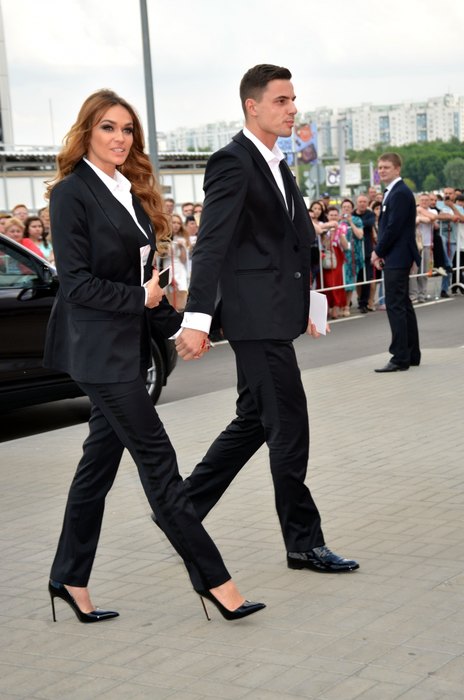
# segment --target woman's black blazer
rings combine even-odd
[[[168,337],[179,328],[182,317],[164,299],[161,305],[152,310],[145,309],[145,292],[141,285],[140,246],[148,243],[127,210],[113,195],[92,169],[84,161],[80,161],[72,172],[52,189],[50,204],[51,230],[60,286],[49,321],[44,357],[44,366],[68,373],[75,380],[90,383],[114,383],[134,380],[140,371],[141,359],[141,336],[145,320],[156,325],[163,336]],[[137,199],[133,196],[134,207],[138,221],[145,230],[154,254],[155,241],[150,222]],[[151,275],[152,254],[149,258],[145,273],[145,280]]]

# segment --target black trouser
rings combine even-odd
[[[407,368],[412,363],[419,364],[421,355],[419,344],[419,339],[417,321],[414,309],[409,296],[409,268],[400,268],[394,269],[384,268],[385,296],[387,313],[392,335],[392,339],[389,351],[393,356],[390,360],[396,365]]]
[[[238,379],[237,416],[214,442],[203,459],[185,481],[192,502],[200,518],[204,518],[216,503],[245,464],[266,441],[269,449],[271,471],[274,485],[276,507],[287,551],[303,552],[324,544],[319,512],[304,481],[306,476],[309,447],[309,429],[306,399],[292,341],[229,341],[236,357]]]
[[[70,488],[61,536],[51,573],[52,578],[66,584],[77,586],[87,586],[99,538],[106,496],[114,481],[124,448],[128,449],[137,466],[145,493],[161,527],[173,546],[183,559],[189,573],[193,586],[197,590],[218,586],[228,580],[230,576],[215,545],[203,527],[186,493],[183,481],[179,474],[175,452],[146,390],[144,378],[140,375],[135,381],[116,384],[78,384],[93,402],[88,434],[83,446],[83,454]]]

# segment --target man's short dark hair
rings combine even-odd
[[[392,152],[387,152],[379,156],[378,162],[382,161],[386,161],[392,163],[395,168],[402,168],[402,161],[401,157],[398,153]]]
[[[242,79],[240,85],[240,97],[245,117],[247,116],[245,105],[245,101],[250,98],[259,101],[268,83],[273,80],[289,80],[293,77],[291,73],[287,68],[277,66],[270,64],[259,64],[247,70]]]

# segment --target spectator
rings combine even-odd
[[[194,204],[193,214],[197,220],[198,226],[200,220],[203,209],[203,204],[199,203]]]
[[[29,214],[29,212],[28,207],[24,204],[18,204],[13,207],[12,212],[12,216],[15,218],[19,219],[20,221],[24,223],[24,221],[28,218]]]
[[[321,198],[320,200],[324,208],[324,212],[327,214],[328,213],[328,209],[330,205],[330,201],[331,197],[329,193],[328,192],[324,192],[323,194],[322,192]]]
[[[194,204],[191,202],[186,202],[182,204],[182,213],[184,217],[184,221],[186,221],[188,217],[193,215],[194,211]]]
[[[189,257],[190,243],[188,234],[179,215],[173,213],[172,218],[172,232],[171,255],[172,277],[170,288],[167,295],[169,302],[175,307],[177,311],[183,311],[186,303],[188,287],[189,267]]]
[[[45,235],[43,222],[39,216],[29,216],[24,223],[24,240],[21,242],[29,248],[29,244],[25,244],[24,241],[30,239],[41,252],[44,257],[52,263],[54,259],[52,246]]]
[[[348,317],[350,313],[353,292],[355,288],[354,284],[364,267],[363,233],[363,224],[362,220],[359,216],[353,215],[354,205],[350,199],[344,199],[341,204],[342,220],[339,225],[343,231],[347,244],[345,251],[344,276],[346,297],[345,307],[342,312],[343,316]]]
[[[382,271],[372,266],[374,279],[382,279],[378,284],[374,282],[370,286],[370,292],[368,304],[368,311],[375,311],[375,299],[378,286],[378,301],[377,310],[386,310],[384,293],[383,278]],[[382,207],[381,202],[374,201],[372,205],[372,210],[375,217],[375,221],[373,229],[373,234],[374,248],[377,243],[378,238],[379,220]]]
[[[344,252],[348,246],[345,234],[347,228],[339,225],[340,216],[337,207],[330,206],[327,213],[329,227],[327,232],[322,235],[322,256],[321,285],[327,297],[330,318],[335,319],[339,317],[340,309],[346,308],[346,294],[343,288],[343,266],[345,259]],[[339,287],[336,289],[330,289],[326,291],[324,288]]]
[[[409,285],[409,292],[411,301],[422,303],[426,301],[427,295],[427,275],[432,272],[433,264],[433,232],[434,224],[438,216],[436,212],[430,208],[430,197],[426,192],[419,196],[418,200],[416,222],[416,238],[419,250],[421,253],[421,264],[419,269],[415,263],[413,263],[412,274],[422,273],[420,277],[411,277]]]
[[[369,311],[376,311],[373,304],[372,291],[375,298],[375,284],[373,290],[371,281],[374,277],[374,269],[371,264],[370,260],[371,254],[376,242],[375,230],[374,230],[376,219],[373,211],[368,207],[369,201],[367,194],[361,194],[357,197],[356,208],[353,213],[361,219],[364,233],[363,241],[364,249],[364,267],[357,276],[357,282],[366,282],[360,287],[358,287],[358,307],[361,313],[366,313]]]
[[[327,218],[323,204],[319,201],[314,201],[309,207],[308,212],[313,224],[316,234],[316,240],[311,245],[311,273],[310,278],[311,279],[311,288],[318,278],[320,270],[320,237],[325,231],[323,224],[327,222]]]
[[[51,237],[50,225],[50,221],[49,208],[50,207],[46,206],[38,210],[38,215],[43,223],[44,231],[44,238]]]
[[[0,212],[0,233],[4,233],[5,231],[5,225],[7,221],[11,218],[10,214],[6,212]]]
[[[449,297],[449,289],[451,281],[452,266],[452,262],[456,249],[457,223],[460,219],[460,215],[455,203],[456,194],[454,188],[450,187],[445,187],[443,193],[443,202],[437,204],[439,210],[438,219],[440,223],[440,235],[443,242],[445,268],[448,274],[442,281],[440,297],[444,298]]]
[[[173,198],[169,197],[168,197],[164,199],[164,210],[166,214],[171,215],[174,213],[175,207],[175,202]]]
[[[459,290],[464,294],[464,195],[460,194],[457,194],[455,200],[455,205],[460,215],[460,219],[457,223],[457,243],[456,252],[453,258],[453,284],[459,283]]]
[[[24,225],[18,218],[14,217],[10,217],[5,221],[4,228],[4,235],[19,243],[22,243],[24,231]]]

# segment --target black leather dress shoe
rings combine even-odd
[[[308,569],[319,572],[326,573],[341,573],[353,571],[359,568],[359,564],[354,560],[345,559],[332,552],[326,545],[312,549],[308,552],[299,553],[287,552],[287,562],[288,568],[295,569]]]
[[[397,365],[390,361],[382,368],[381,368],[373,370],[377,373],[384,373],[400,371],[405,371],[409,369],[408,367],[404,367]]]

